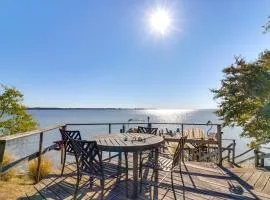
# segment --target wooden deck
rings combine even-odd
[[[212,163],[205,163],[187,162],[183,165],[183,183],[181,180],[181,175],[177,172],[174,173],[174,182],[177,199],[197,200],[216,199],[270,199],[270,172],[261,170],[237,168],[221,168]],[[66,166],[65,174],[60,178],[59,173],[53,174],[34,186],[37,192],[27,194],[27,199],[62,199],[72,199],[73,195],[76,178],[76,173],[75,166],[73,164]],[[105,199],[128,199],[125,194],[125,182],[121,181],[116,185],[114,180],[110,180],[106,182],[105,188]],[[159,172],[159,179],[163,180],[158,187],[158,199],[167,200],[173,200],[174,198],[171,186],[171,182],[170,175],[166,176],[164,172]],[[99,182],[95,182],[93,188],[89,190],[87,183],[87,177],[83,177],[81,184],[82,188],[79,193],[78,199],[99,199]],[[152,171],[144,171],[144,178],[143,191],[139,195],[138,199],[145,200],[150,199],[150,193],[153,194],[153,187],[148,187],[151,182]],[[132,178],[132,170],[130,170],[129,177]],[[131,189],[131,180],[129,186]]]

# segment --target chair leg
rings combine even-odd
[[[143,180],[142,173],[142,168],[139,172],[140,182],[140,194],[142,191],[142,184]]]
[[[104,182],[106,182],[102,179],[100,180],[101,188],[101,198],[99,199],[103,200],[104,196]]]
[[[153,199],[152,196],[152,186],[154,174],[154,170],[153,168],[153,172],[151,176],[150,190],[150,200]],[[154,185],[154,187],[155,187],[155,186]]]
[[[76,200],[77,195],[78,191],[79,184],[81,177],[78,171],[77,173],[77,180],[75,188],[74,196],[74,200]]]
[[[125,157],[126,171],[125,170],[126,174],[126,196],[128,197],[129,196],[128,193],[128,155],[127,154],[129,153],[125,152]]]
[[[117,176],[116,183],[117,185],[120,181],[121,177],[121,173],[122,159],[122,153],[119,153],[118,162],[118,171],[119,175]]]
[[[185,188],[183,176],[182,171],[182,167],[181,162],[180,160],[179,167],[179,171],[180,175],[183,188],[182,193],[183,191],[183,200],[185,200]]]
[[[174,198],[176,200],[177,200],[176,196],[175,191],[173,180],[174,176],[173,178],[173,171],[171,171],[171,184],[173,192]]]
[[[63,161],[62,165],[61,176],[63,176],[65,166],[66,160],[66,152],[64,149]]]
[[[142,165],[142,152],[140,152],[139,161],[139,178],[143,178],[141,177]]]
[[[90,177],[89,180],[89,188],[92,189],[93,185],[94,178],[92,177]]]

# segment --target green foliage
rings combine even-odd
[[[26,107],[22,104],[23,100],[23,94],[14,88],[9,88],[5,86],[2,85],[0,88],[0,135],[9,135],[28,131],[36,129],[38,126],[37,122],[35,122],[32,116],[26,111]]]
[[[223,70],[225,76],[221,83],[221,88],[212,90],[215,99],[219,101],[219,109],[216,114],[221,117],[224,126],[233,126],[235,125],[243,127],[242,136],[250,137],[254,139],[258,142],[264,141],[270,138],[270,51],[264,51],[259,57],[257,61],[253,62],[247,62],[242,58],[236,58],[235,63]]]
[[[264,30],[264,33],[268,32],[269,30],[270,32],[270,15],[268,18],[268,22],[263,26]]]

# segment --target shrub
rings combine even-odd
[[[42,156],[41,160],[40,169],[40,179],[42,179],[46,177],[53,169],[53,164],[52,162],[48,157]],[[37,175],[38,159],[36,159],[34,160],[29,162],[28,167],[28,175],[32,180],[37,181]]]
[[[13,169],[10,170],[4,174],[1,175],[0,173],[0,180],[4,181],[8,181],[9,180],[15,176],[17,172],[17,170],[13,168]],[[15,161],[15,157],[7,153],[4,156],[2,166],[0,167],[3,167],[8,164],[14,161]]]

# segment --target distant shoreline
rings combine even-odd
[[[151,109],[154,110],[158,108],[65,108],[49,107],[30,107],[26,109],[29,110],[147,110]]]
[[[67,108],[51,107],[28,107],[27,110],[187,110],[185,109],[170,109],[154,108]],[[203,108],[201,109],[190,109],[193,110],[217,110],[214,108]]]

